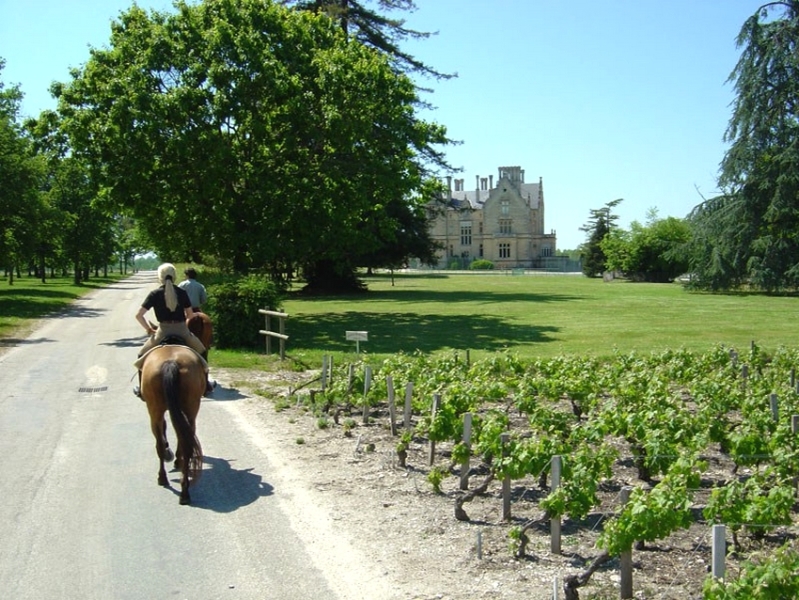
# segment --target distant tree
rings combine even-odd
[[[741,56],[728,80],[735,83],[736,97],[725,140],[731,144],[721,164],[720,186],[725,192],[700,204],[690,215],[695,235],[691,243],[691,270],[696,276],[692,284],[709,289],[726,289],[746,283],[768,291],[799,288],[799,115],[799,0],[767,2],[745,21],[737,38],[737,45],[742,48]]]
[[[671,282],[677,277],[687,272],[689,265],[684,253],[685,244],[691,239],[691,230],[688,221],[672,217],[658,219],[656,211],[652,210],[648,215],[647,225],[642,225],[636,221],[631,224],[629,232],[618,228],[611,231],[600,244],[606,258],[606,265],[609,270],[622,272],[624,276],[636,281],[643,281],[659,283]]]
[[[19,108],[23,96],[19,86],[5,87],[1,77],[6,61],[0,58],[0,262],[9,276],[9,284],[13,284],[15,271],[31,262],[36,251],[37,231],[44,212],[38,193],[42,170],[42,166],[36,155],[23,127],[19,122]]]
[[[100,190],[87,159],[79,154],[73,153],[59,115],[52,111],[44,111],[38,118],[28,120],[26,124],[36,149],[46,166],[46,175],[42,183],[41,194],[48,208],[49,222],[47,229],[51,237],[42,244],[43,254],[40,258],[43,268],[45,260],[56,258],[46,254],[49,248],[71,266],[76,285],[87,279],[91,271],[101,267],[105,269],[109,263],[114,261],[117,247],[116,231],[113,218],[98,201]]]
[[[587,277],[594,277],[601,276],[606,269],[606,258],[601,246],[601,242],[610,231],[613,225],[617,222],[618,216],[611,211],[624,199],[617,199],[609,202],[599,209],[591,209],[589,221],[579,229],[588,234],[588,240],[580,247],[583,272]]]

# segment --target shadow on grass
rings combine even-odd
[[[291,317],[291,345],[293,350],[317,350],[321,348],[345,352],[353,349],[355,343],[346,339],[346,331],[368,331],[368,341],[361,343],[361,349],[371,353],[393,353],[401,351],[408,353],[415,351],[432,352],[448,348],[496,351],[507,347],[555,341],[551,335],[560,331],[558,327],[518,325],[495,315],[452,316],[409,313],[396,313],[348,312],[343,314],[315,315]]]
[[[325,296],[314,296],[297,293],[288,294],[290,298],[297,301],[322,302],[327,301],[337,303],[350,301],[357,302],[428,303],[472,303],[493,304],[523,302],[532,303],[546,303],[567,302],[586,299],[585,296],[561,294],[543,293],[506,292],[495,290],[475,291],[453,290],[418,290],[397,288],[399,289],[370,291],[366,294],[360,295]]]

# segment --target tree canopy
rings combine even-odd
[[[579,229],[588,234],[588,239],[580,248],[584,275],[591,277],[601,276],[606,269],[606,256],[601,244],[605,237],[610,233],[613,226],[618,220],[618,215],[611,211],[624,199],[617,199],[606,203],[601,209],[591,209],[589,221]]]
[[[617,228],[604,237],[600,245],[606,257],[606,266],[608,270],[621,272],[626,277],[632,280],[659,283],[665,283],[673,281],[688,270],[688,263],[685,253],[685,246],[691,238],[691,228],[687,221],[673,217],[658,218],[656,210],[652,209],[648,215],[647,223],[632,222],[629,230]]]
[[[689,216],[695,233],[691,245],[691,270],[696,275],[694,285],[710,289],[726,289],[746,284],[769,291],[799,288],[799,91],[799,0],[787,0],[766,3],[744,22],[736,42],[743,52],[729,78],[736,90],[732,116],[724,139],[731,144],[722,162],[719,182],[725,193],[700,204]]]
[[[176,2],[174,13],[148,12],[134,5],[114,22],[108,47],[92,50],[86,65],[73,71],[69,82],[52,87],[75,153],[87,159],[104,191],[102,196],[110,209],[133,215],[155,250],[165,257],[198,261],[211,257],[237,272],[264,270],[283,278],[312,262],[325,261],[346,268],[362,256],[378,252],[386,240],[397,238],[402,221],[385,208],[396,200],[407,203],[411,212],[426,203],[426,181],[443,162],[438,145],[448,143],[445,127],[415,118],[417,92],[411,79],[393,70],[387,58],[362,44],[350,42],[333,20],[304,11],[294,11],[263,0],[208,0],[195,4]]]

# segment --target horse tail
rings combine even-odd
[[[196,481],[202,472],[203,456],[200,444],[181,406],[180,399],[181,388],[180,383],[180,366],[175,359],[162,362],[161,371],[163,382],[163,391],[172,424],[178,438],[182,454],[181,460],[185,461],[185,467],[192,481]]]

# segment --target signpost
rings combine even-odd
[[[346,340],[356,342],[356,353],[360,354],[359,345],[361,341],[368,341],[368,331],[346,331]]]

